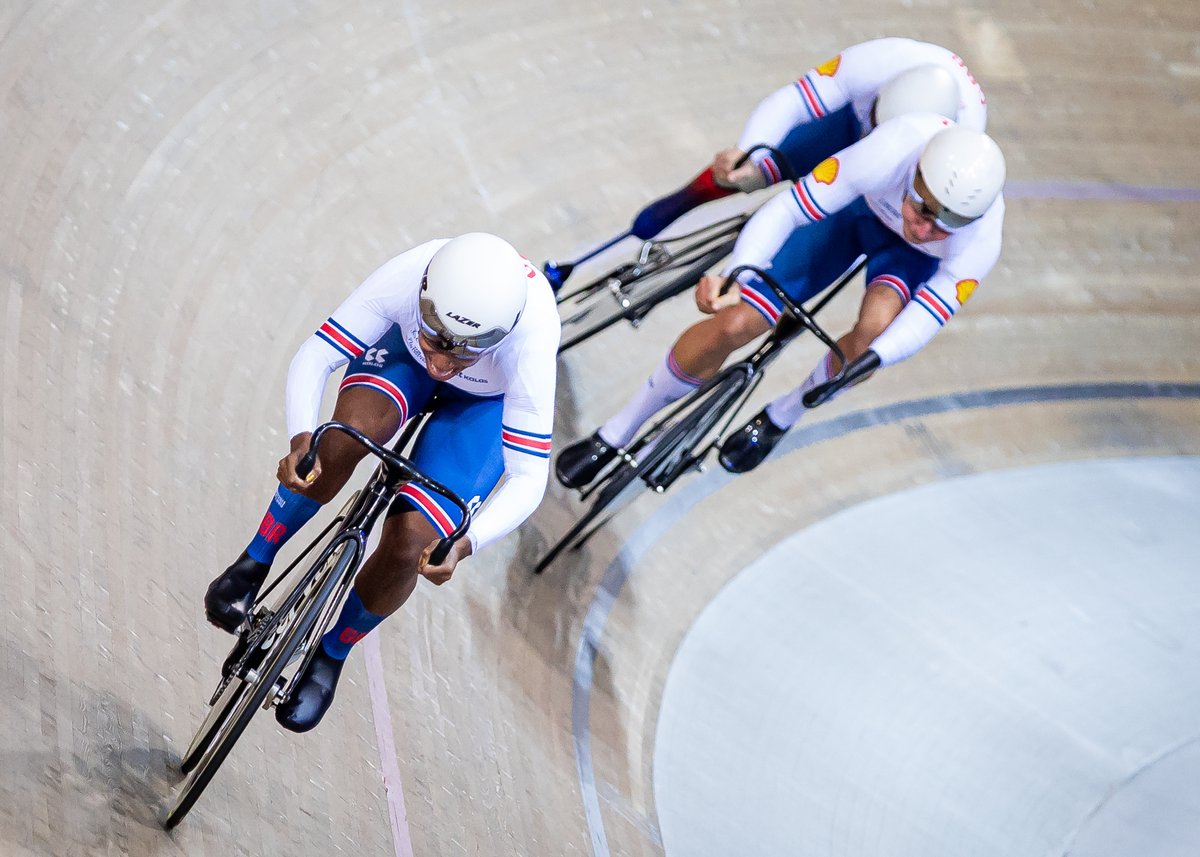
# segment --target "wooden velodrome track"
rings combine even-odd
[[[957,475],[1075,459],[1200,453],[1200,405],[1193,394],[1151,396],[1144,382],[1200,383],[1200,166],[1194,138],[1200,115],[1200,13],[1192,0],[1131,4],[810,3],[436,3],[424,2],[95,3],[15,0],[0,7],[0,261],[3,265],[0,691],[0,853],[7,855],[308,854],[661,855],[651,766],[662,687],[675,650],[699,612],[740,569],[787,535],[853,503]],[[911,35],[955,48],[983,83],[1011,178],[1004,256],[987,284],[925,353],[827,407],[812,423],[898,403],[995,389],[1071,389],[1127,381],[1124,392],[1087,399],[1062,395],[912,415],[812,446],[744,478],[700,490],[702,478],[637,502],[571,560],[534,579],[527,568],[580,510],[558,487],[520,533],[469,562],[446,588],[427,586],[353,657],[332,715],[315,733],[298,738],[257,720],[186,823],[168,836],[157,817],[177,778],[171,767],[198,721],[228,640],[204,623],[200,603],[206,582],[244,546],[272,490],[274,463],[286,445],[281,392],[293,350],[359,280],[390,255],[430,237],[483,228],[507,236],[532,258],[564,257],[619,229],[643,202],[685,180],[735,136],[758,98],[849,44],[882,35]],[[557,445],[591,431],[646,374],[694,310],[685,298],[655,313],[640,330],[616,329],[561,361]],[[806,341],[776,363],[760,397],[797,383],[818,356]],[[622,567],[622,546],[671,502],[693,502]],[[857,305],[847,294],[826,317],[841,330]]]

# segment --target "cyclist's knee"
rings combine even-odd
[[[374,390],[360,386],[353,386],[342,390],[337,399],[333,419],[354,427],[379,443],[383,443],[391,438],[399,427],[400,418],[395,406],[389,398]],[[362,450],[361,444],[339,434],[348,443]]]
[[[416,574],[417,564],[423,551],[439,534],[422,514],[411,509],[388,517],[383,539],[380,543],[379,550],[390,572],[396,574]]]
[[[676,360],[684,371],[702,378],[707,378],[716,372],[731,353],[769,329],[768,321],[747,305],[740,303],[727,308],[689,328],[677,341],[672,349]]]
[[[770,325],[760,313],[744,302],[720,310],[713,318],[715,339],[729,351],[742,347],[771,328]]]
[[[339,432],[329,432],[322,441],[320,453],[323,477],[331,477],[335,474],[347,478],[358,463],[367,454],[367,450],[359,442]],[[368,435],[373,436],[371,432],[364,427],[348,423]]]

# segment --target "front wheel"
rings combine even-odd
[[[752,376],[737,364],[724,370],[696,394],[694,399],[679,413],[665,420],[662,425],[651,430],[653,434],[649,441],[654,445],[644,453],[643,478],[649,487],[662,492],[688,470],[699,467],[713,444],[712,436],[721,420],[732,415],[748,395],[753,386]]]
[[[228,680],[184,757],[190,772],[164,822],[164,827],[171,830],[185,817],[207,786],[257,711],[270,704],[269,695],[277,691],[281,674],[311,632],[321,610],[340,580],[356,561],[358,552],[354,542],[342,542],[323,563],[325,571],[312,579],[313,586],[305,586],[302,592],[293,589],[262,635],[273,634],[270,645],[258,668],[248,671],[244,678],[233,676]]]

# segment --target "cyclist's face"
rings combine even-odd
[[[436,381],[446,381],[478,362],[479,357],[466,357],[450,354],[438,348],[435,342],[422,331],[419,335],[419,345],[425,358],[427,374]]]
[[[914,181],[914,188],[922,197],[925,202],[921,205],[910,195],[906,194],[902,207],[902,214],[904,237],[914,244],[928,243],[945,239],[951,234],[935,223],[935,216],[932,212],[940,211],[940,205],[934,200],[922,177],[918,174]]]

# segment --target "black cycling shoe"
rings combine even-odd
[[[316,651],[288,699],[276,708],[275,717],[280,725],[293,732],[306,732],[315,727],[331,706],[340,674],[345,661],[333,658],[326,653],[323,645],[318,643]]]
[[[724,441],[719,452],[719,461],[722,467],[732,473],[745,473],[757,467],[769,454],[788,430],[772,423],[764,409],[739,430]]]
[[[270,564],[257,562],[244,551],[239,558],[220,575],[210,583],[204,599],[205,613],[210,623],[230,633],[235,633],[244,620],[248,611],[270,570]]]
[[[593,481],[603,468],[617,456],[618,449],[609,445],[602,439],[597,431],[587,438],[565,447],[559,454],[555,463],[556,477],[560,483],[569,488],[583,488]]]

